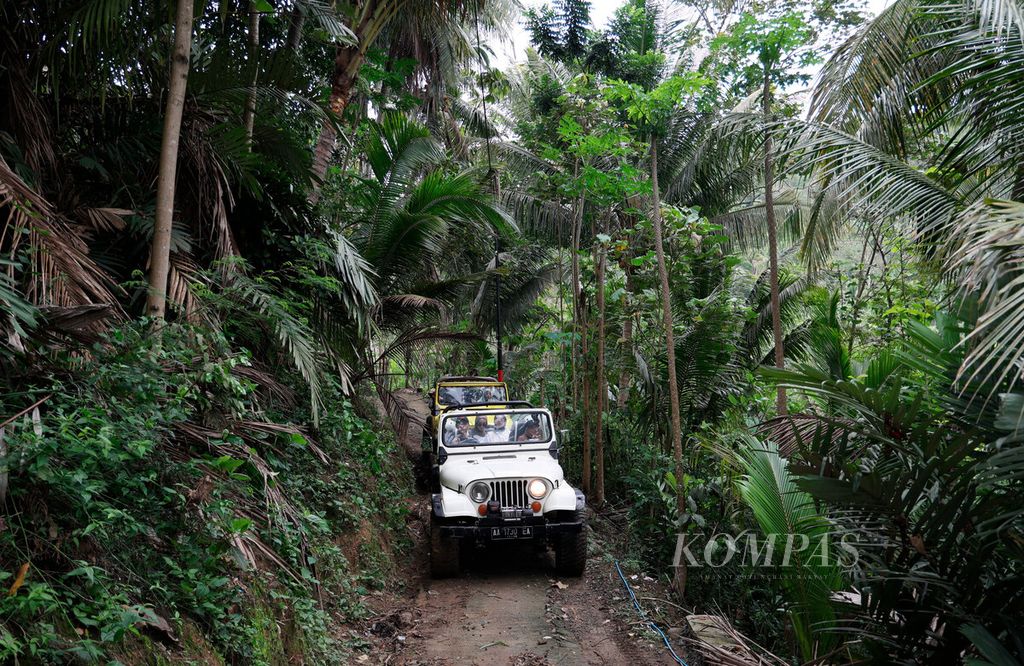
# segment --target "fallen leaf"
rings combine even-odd
[[[8,596],[14,596],[22,585],[29,569],[30,564],[26,562],[21,565],[13,583],[9,589]]]
[[[568,587],[568,585],[560,581],[555,581],[553,585],[553,587],[555,587],[560,590],[569,588]]]

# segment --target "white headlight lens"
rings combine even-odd
[[[547,486],[541,479],[533,479],[528,486],[528,494],[535,499],[541,499],[547,494]]]
[[[484,503],[489,497],[490,493],[490,489],[488,485],[479,481],[478,483],[472,485],[469,490],[469,495],[472,501],[476,503]]]

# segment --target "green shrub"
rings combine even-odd
[[[142,321],[114,330],[86,355],[49,358],[49,375],[32,388],[31,395],[48,395],[37,422],[28,417],[7,427],[10,511],[0,526],[0,562],[31,565],[24,583],[15,595],[0,597],[0,662],[16,658],[43,661],[101,658],[111,647],[151,626],[177,627],[185,617],[195,621],[220,653],[247,663],[274,663],[268,627],[288,617],[296,633],[294,645],[312,664],[343,660],[330,635],[332,622],[362,613],[358,598],[362,573],[351,569],[334,540],[360,521],[372,521],[384,533],[404,524],[404,503],[397,500],[408,491],[408,473],[391,470],[392,441],[358,416],[329,379],[323,383],[330,406],[315,442],[295,426],[269,426],[268,417],[283,416],[289,405],[268,398],[242,370],[250,357],[215,331],[167,323],[157,336]],[[8,413],[23,408],[26,397],[8,394]],[[0,570],[0,585],[11,586],[16,573]],[[317,586],[331,586],[325,606],[318,600]]]

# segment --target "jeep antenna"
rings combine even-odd
[[[479,29],[479,10],[480,0],[476,0],[473,5],[474,17],[474,24],[478,57],[481,67],[478,77],[478,81],[481,97],[488,171],[487,176],[490,181],[494,202],[498,203],[500,199],[500,184],[497,173],[493,167],[490,141],[491,137],[491,126],[489,120],[487,104],[487,96],[490,90],[485,91],[484,84],[484,70],[486,66],[483,53]],[[497,378],[499,382],[504,381],[502,346],[501,307],[500,299],[501,295],[500,259],[501,245],[500,231],[495,228],[495,249],[494,264],[495,268],[494,283],[495,317],[496,352]]]

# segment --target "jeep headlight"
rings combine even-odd
[[[541,499],[547,494],[547,485],[542,479],[533,479],[528,485],[527,489],[530,496],[535,499]]]
[[[478,482],[470,486],[468,494],[472,501],[479,504],[487,501],[490,495],[490,488],[487,483]]]

